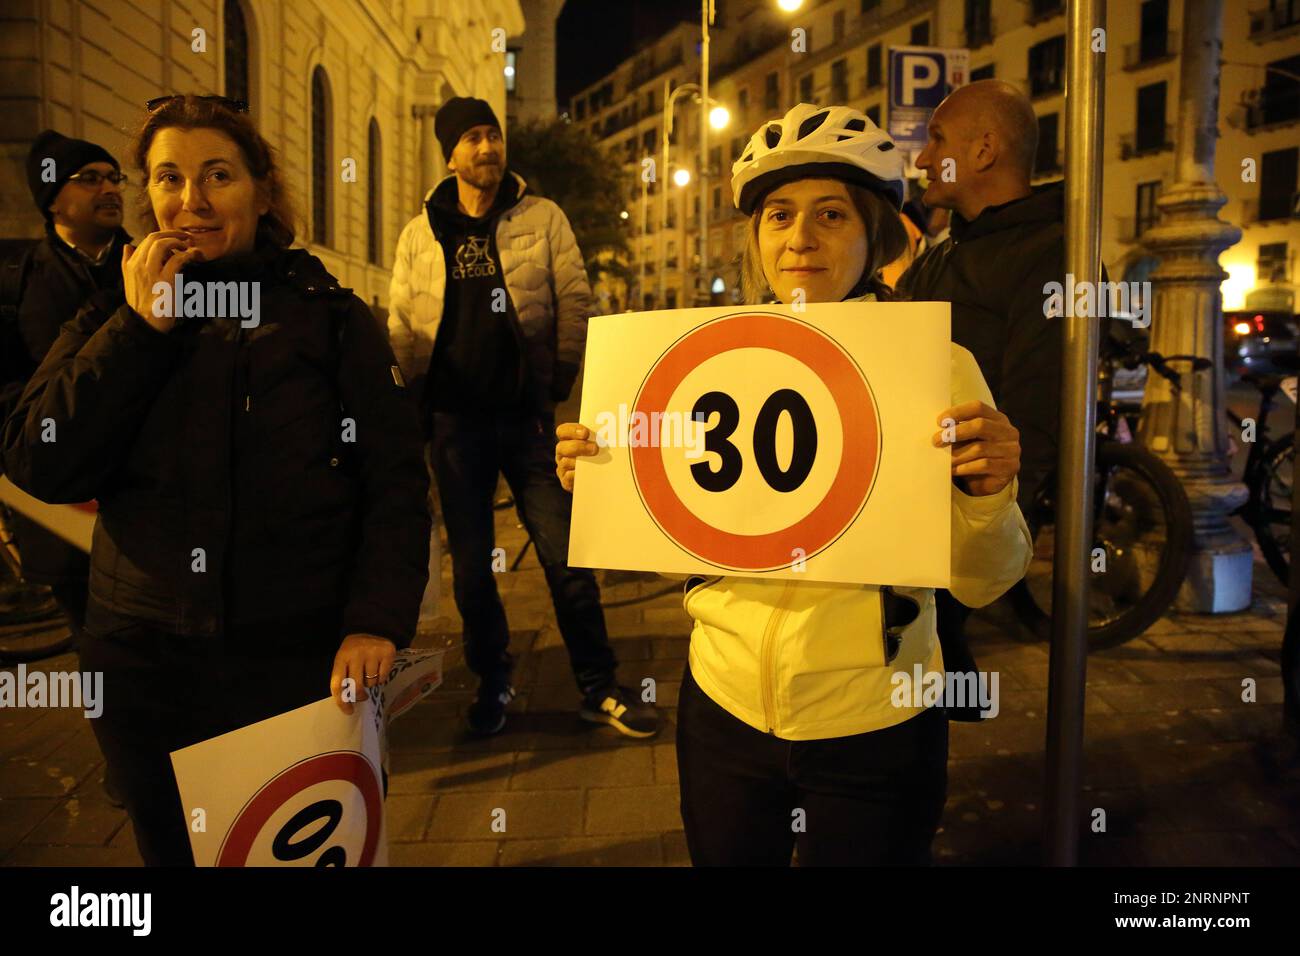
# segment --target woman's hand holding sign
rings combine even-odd
[[[1021,453],[1018,430],[1012,425],[1006,415],[980,401],[972,401],[944,410],[937,419],[943,429],[933,435],[932,442],[936,447],[952,444],[952,478],[972,496],[990,496],[1009,486],[1019,470]]]
[[[397,653],[394,643],[386,638],[368,634],[350,634],[342,642],[335,658],[330,681],[330,692],[336,703],[345,714],[353,713],[353,703],[362,701],[370,688],[386,684]],[[351,678],[352,684],[344,683]]]
[[[600,449],[595,441],[591,439],[592,431],[579,423],[564,423],[556,427],[557,440],[556,451],[557,476],[566,491],[573,492],[573,487],[577,456],[595,456]]]

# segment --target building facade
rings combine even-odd
[[[551,121],[557,117],[556,88],[556,22],[564,7],[564,0],[520,0],[525,23],[525,34],[510,37],[505,68],[506,120],[510,126],[520,122]]]
[[[392,259],[401,228],[418,211],[425,192],[447,170],[433,132],[433,113],[452,95],[472,95],[487,99],[502,118],[506,115],[505,69],[509,38],[525,34],[520,0],[357,0],[349,3],[310,0],[292,4],[262,0],[8,0],[0,14],[0,69],[7,78],[0,119],[0,234],[10,237],[39,235],[43,224],[27,188],[23,162],[34,135],[45,127],[99,143],[115,155],[131,178],[126,197],[129,210],[138,194],[139,175],[126,158],[130,132],[142,117],[144,101],[169,91],[220,94],[248,101],[253,119],[276,151],[302,220],[298,242],[316,254],[336,276],[374,306],[385,307]],[[140,228],[128,210],[127,228],[138,236]]]
[[[719,0],[719,21],[712,34],[711,97],[728,106],[733,117],[729,129],[711,133],[710,166],[719,172],[710,191],[709,285],[725,289],[713,302],[739,301],[739,264],[748,224],[733,208],[728,182],[731,166],[758,125],[799,102],[847,103],[888,124],[889,48],[910,45],[968,48],[973,79],[995,77],[1016,85],[1030,96],[1039,119],[1040,138],[1035,183],[1061,178],[1065,154],[1065,0],[807,0],[795,14],[781,14],[773,0]],[[1243,239],[1220,257],[1229,277],[1223,285],[1225,309],[1284,306],[1294,312],[1300,253],[1297,158],[1300,135],[1300,0],[1258,0],[1258,4],[1224,3],[1217,180],[1228,201],[1219,216],[1243,227]],[[1114,277],[1145,278],[1153,264],[1141,237],[1159,215],[1155,200],[1174,180],[1173,134],[1178,106],[1183,4],[1178,0],[1137,0],[1109,4],[1106,42],[1102,257]],[[641,196],[637,162],[658,152],[648,146],[663,124],[636,108],[647,92],[628,71],[635,58],[573,97],[568,113],[626,161],[629,211]],[[636,255],[654,255],[647,267],[668,265],[668,295],[648,280],[639,297],[633,287],[621,301],[660,307],[691,304],[700,270],[689,254],[698,248],[697,189],[671,190],[676,217],[666,223],[652,202],[643,238],[638,217],[631,217]],[[684,52],[672,75],[674,83],[699,81],[698,24],[686,23],[663,38]],[[679,107],[673,159],[693,169],[699,164],[696,106]],[[631,114],[641,117],[635,125],[609,119]]]
[[[672,171],[679,166],[694,170],[694,160],[681,161],[674,152],[671,169],[661,170],[665,101],[681,84],[699,80],[699,25],[683,23],[645,45],[608,75],[578,92],[569,102],[566,117],[599,142],[613,160],[623,165],[626,186],[624,210],[633,267],[643,266],[646,274],[645,288],[639,298],[635,286],[605,277],[593,286],[602,310],[619,311],[632,307],[651,308],[666,301],[668,307],[692,304],[682,290],[690,280],[690,263],[686,252],[689,191],[672,185]],[[698,128],[697,106],[687,97],[681,97],[674,113],[675,129]],[[650,289],[660,290],[647,300]]]

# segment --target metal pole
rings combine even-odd
[[[637,292],[639,300],[634,311],[642,311],[644,307],[645,291],[645,269],[646,249],[648,234],[648,202],[647,197],[648,183],[643,170],[641,177],[641,248],[638,255],[639,273]]]
[[[666,260],[668,193],[670,180],[669,165],[669,138],[672,122],[672,99],[671,80],[666,77],[664,81],[664,114],[662,128],[662,164],[656,177],[659,184],[660,194],[659,245],[659,273],[657,306],[662,309],[666,300]]]
[[[683,84],[669,93],[669,82],[665,80],[665,90],[663,160],[663,168],[660,175],[661,180],[668,176],[670,167],[669,140],[674,126],[673,108],[678,96],[694,91],[698,93],[700,88],[697,84],[691,83]],[[687,259],[687,216],[683,215],[678,231],[681,242],[680,261],[684,263]],[[663,214],[660,228],[666,228],[668,204],[668,181],[664,180],[664,196],[661,201]],[[660,298],[664,298],[664,284],[665,278],[661,272],[660,287]]]
[[[1300,745],[1300,556],[1292,556],[1290,564],[1289,596],[1287,618],[1284,630],[1280,662],[1283,686],[1283,734],[1292,736]],[[1292,481],[1292,500],[1291,541],[1300,541],[1300,482]],[[1293,447],[1300,447],[1300,413],[1295,422]]]
[[[1087,649],[1089,555],[1092,537],[1092,493],[1096,413],[1095,403],[1099,332],[1096,316],[1073,316],[1073,307],[1066,307],[1061,392],[1061,417],[1046,755],[1045,838],[1048,865],[1073,866],[1077,861]],[[1092,48],[1094,30],[1104,30],[1104,3],[1097,0],[1069,0],[1067,34],[1066,271],[1078,281],[1100,281],[1100,233],[1104,73]]]
[[[702,0],[701,91],[700,122],[700,209],[699,222],[700,278],[701,286],[697,296],[697,305],[709,305],[710,293],[708,255],[708,209],[709,191],[708,144],[709,108],[709,26],[713,18],[713,0]]]

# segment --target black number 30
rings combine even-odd
[[[815,420],[810,407],[799,393],[790,389],[779,389],[763,403],[756,420],[753,437],[754,458],[767,485],[779,492],[792,492],[808,478],[816,457],[817,435]],[[739,424],[739,408],[732,397],[720,391],[702,394],[693,407],[692,418],[706,421],[715,412],[719,414],[719,423],[705,434],[705,450],[719,455],[720,463],[716,471],[705,461],[690,466],[694,479],[705,491],[720,492],[728,490],[738,481],[742,470],[743,459],[735,445],[728,440]],[[790,414],[794,441],[789,467],[782,471],[776,457],[776,428],[782,412]]]

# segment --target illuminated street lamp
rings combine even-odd
[[[730,121],[729,111],[717,101],[708,100],[713,109],[706,109],[701,85],[693,83],[685,83],[672,90],[670,79],[664,78],[664,101],[662,131],[662,171],[665,176],[670,167],[670,151],[669,140],[673,130],[674,108],[679,97],[693,94],[701,106],[701,126],[706,127],[711,123],[720,129]],[[702,136],[700,150],[701,190],[705,191],[707,180],[707,138]],[[679,168],[673,175],[673,181],[680,187],[685,187],[692,181],[689,171]],[[667,208],[668,198],[666,188],[660,195],[660,225],[662,229],[667,221]],[[660,269],[659,300],[664,301],[666,279],[665,270]],[[702,208],[701,229],[706,224]],[[702,249],[707,249],[707,240],[703,240]],[[700,280],[707,283],[707,276]],[[683,259],[686,250],[683,245]],[[683,216],[683,226],[687,217]],[[702,201],[702,207],[708,205]]]
[[[797,11],[802,5],[803,0],[778,0],[777,5],[781,10],[787,13]]]

